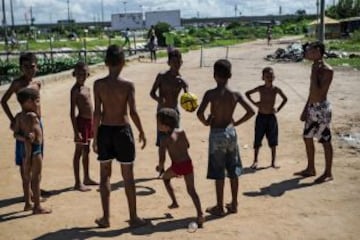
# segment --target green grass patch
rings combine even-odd
[[[326,44],[328,49],[331,50],[343,51],[356,52],[360,52],[360,41],[344,40],[331,40]]]
[[[329,64],[333,66],[337,66],[352,67],[357,69],[360,70],[360,58],[342,58],[344,59],[338,58],[331,58],[326,60]]]

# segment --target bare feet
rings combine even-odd
[[[234,214],[237,213],[238,209],[237,211],[237,204],[229,203],[225,205],[226,208],[228,213],[230,214]]]
[[[271,164],[271,167],[275,169],[280,169],[280,166],[275,164]]]
[[[328,182],[334,180],[332,176],[333,175],[322,174],[324,175],[322,175],[316,179],[315,178],[314,182],[319,184],[320,183]]]
[[[33,214],[49,214],[53,211],[50,209],[43,208],[41,207],[37,207],[39,208],[34,208],[33,210]]]
[[[53,194],[51,193],[53,192],[42,189],[40,189],[40,195],[43,197],[47,198],[51,196]]]
[[[225,215],[225,213],[222,207],[216,206],[212,207],[210,207],[206,209],[206,212],[214,216],[216,216],[221,217]]]
[[[138,218],[138,217],[134,219],[129,221],[129,224],[131,228],[136,228],[144,226],[148,224],[148,221],[144,220],[146,219]]]
[[[103,218],[97,218],[95,221],[95,222],[98,226],[100,228],[109,228],[110,226],[110,225],[109,221]]]
[[[74,188],[74,190],[79,190],[77,191],[84,192],[91,191],[91,189],[82,184],[78,184],[80,185],[75,185]]]
[[[32,204],[28,203],[26,203],[24,207],[24,211],[29,211],[33,209],[33,208]]]
[[[307,169],[303,170],[299,172],[295,172],[294,175],[296,175],[304,177],[308,177],[315,176],[316,174],[315,170],[312,170]]]
[[[203,223],[205,222],[205,218],[202,216],[198,216],[197,219],[197,221],[196,221],[199,228],[203,228]]]
[[[257,168],[257,164],[259,163],[255,162],[249,167],[252,169],[256,170]]]
[[[88,179],[84,179],[83,185],[84,184],[85,185],[92,186],[99,185],[99,183],[89,178]]]
[[[176,202],[173,203],[167,207],[170,209],[174,209],[179,207],[178,203],[174,203]]]

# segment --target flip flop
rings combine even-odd
[[[108,228],[110,227],[110,223],[105,221],[103,218],[99,218],[95,220],[95,222],[98,226],[100,228]]]
[[[232,205],[234,204],[229,203],[225,205],[226,209],[227,209],[228,213],[233,214],[237,213],[238,212],[237,208]]]
[[[316,175],[315,172],[309,172],[308,170],[304,170],[299,172],[294,173],[294,175],[305,177],[311,177]]]
[[[149,221],[141,218],[139,218],[134,221],[129,221],[129,224],[130,228],[136,228],[144,226],[149,224]]]
[[[206,209],[206,212],[214,216],[221,217],[223,217],[225,214],[226,213],[217,206],[213,206],[215,207],[210,207]]]

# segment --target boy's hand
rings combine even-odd
[[[207,119],[206,120],[206,126],[207,126],[211,125],[212,120],[213,122],[214,117],[210,114],[209,114]]]
[[[143,142],[143,146],[142,144],[141,149],[144,149],[146,145],[146,139],[144,133],[145,132],[140,132],[139,135],[139,142]]]
[[[92,146],[94,152],[97,153],[98,153],[97,140],[94,138]]]
[[[10,129],[13,131],[15,131],[15,121],[12,121],[10,124]]]
[[[80,133],[76,133],[78,134],[75,134],[74,141],[77,142],[82,142],[83,139]]]
[[[161,176],[164,172],[164,166],[163,165],[159,165],[157,166],[156,167],[156,171],[160,173],[159,174],[158,178],[162,177]]]
[[[25,136],[26,140],[31,141],[29,142],[33,142],[35,139],[35,134],[32,132],[29,133]]]
[[[306,121],[307,116],[306,111],[303,111],[300,117],[301,122],[302,121]]]

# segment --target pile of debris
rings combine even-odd
[[[298,62],[303,60],[303,48],[301,44],[299,43],[295,43],[288,45],[287,49],[279,48],[274,52],[274,54],[267,55],[265,58],[265,60],[271,61],[282,62]]]

